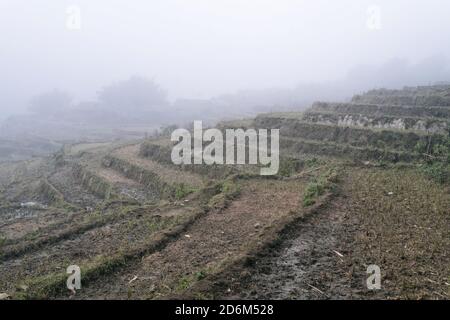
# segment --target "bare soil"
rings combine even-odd
[[[365,169],[351,168],[347,173],[338,196],[325,208],[291,226],[288,231],[280,237],[280,244],[261,253],[255,263],[237,277],[226,275],[215,280],[221,291],[213,293],[215,298],[274,299],[449,299],[450,259],[450,240],[449,191],[410,169]],[[367,265],[378,264],[382,274],[381,290],[370,291],[367,287]],[[239,270],[234,270],[234,274],[239,274]]]
[[[4,261],[0,264],[0,291],[14,293],[18,284],[27,282],[30,278],[64,271],[67,266],[75,264],[82,266],[105,257],[145,245],[156,231],[181,223],[185,217],[186,213],[190,212],[193,208],[186,207],[180,208],[172,207],[162,211],[158,209],[140,209],[130,212],[117,221],[112,222],[62,240],[52,245],[43,247]]]
[[[116,274],[105,281],[99,282],[84,288],[77,297],[82,299],[91,298],[125,299],[130,298],[155,298],[187,289],[193,283],[214,270],[222,264],[248,248],[250,243],[259,241],[264,235],[264,229],[282,216],[289,215],[292,210],[297,210],[300,202],[303,188],[301,183],[292,181],[288,183],[277,181],[257,180],[243,182],[241,196],[230,204],[229,208],[216,212],[210,212],[205,216],[194,223],[176,240],[160,251],[143,258],[142,262]]]

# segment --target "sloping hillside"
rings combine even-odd
[[[450,299],[450,197],[448,184],[435,176],[445,174],[450,114],[449,87],[425,87],[396,91],[376,90],[356,97],[349,103],[316,103],[305,113],[264,114],[250,120],[222,123],[221,128],[280,128],[281,165],[277,176],[261,177],[257,166],[174,165],[170,157],[172,143],[167,136],[121,143],[91,143],[67,145],[51,157],[0,165],[0,291],[14,298],[145,299],[174,297],[213,298],[371,298]],[[70,265],[81,266],[83,288],[74,294],[66,289],[66,268]],[[382,273],[382,289],[370,292],[365,285],[367,265],[378,264]]]

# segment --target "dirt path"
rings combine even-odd
[[[229,207],[219,212],[211,212],[197,221],[180,236],[177,241],[171,243],[161,251],[145,257],[142,262],[125,270],[106,280],[84,288],[76,298],[108,298],[115,299],[138,298],[153,298],[186,289],[194,282],[215,269],[223,262],[246,250],[252,242],[256,241],[263,236],[265,227],[271,225],[274,221],[298,208],[302,192],[303,184],[298,182],[286,182],[266,180],[256,180],[243,182],[241,197],[231,203]]]
[[[265,252],[255,264],[248,269],[245,276],[226,282],[229,292],[218,296],[224,298],[265,299],[446,299],[450,296],[449,280],[450,276],[450,239],[448,231],[450,227],[450,202],[449,191],[412,169],[352,168],[347,172],[338,197],[325,209],[294,225],[284,236],[280,245]],[[367,265],[376,264],[381,268],[381,290],[371,291],[367,288]]]
[[[350,298],[349,284],[346,277],[339,278],[335,275],[330,275],[329,271],[338,267],[342,260],[336,252],[342,251],[340,237],[343,229],[342,222],[346,214],[346,210],[338,201],[334,201],[331,205],[292,225],[287,233],[283,234],[281,245],[265,253],[248,272],[249,276],[242,282],[237,281],[229,284],[231,290],[220,297],[225,298],[256,299],[324,299],[328,298],[339,299]]]

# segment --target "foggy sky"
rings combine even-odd
[[[434,56],[442,62],[437,68],[446,64],[450,56],[450,2],[446,0],[338,0],[151,0],[71,0],[0,0],[0,116],[25,109],[31,96],[56,88],[69,91],[77,100],[94,99],[96,93],[102,86],[137,74],[153,79],[168,91],[171,98],[203,98],[244,89],[256,89],[276,87],[293,87],[301,83],[334,81],[346,77],[350,71],[362,69],[361,65],[378,66],[397,58],[415,64]],[[66,25],[69,15],[66,11],[73,4],[81,9],[81,29],[69,29]],[[368,28],[368,8],[374,5],[380,8],[380,29]]]

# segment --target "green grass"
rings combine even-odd
[[[203,270],[201,270],[195,273],[195,278],[198,282],[199,281],[203,279],[207,276],[207,272]]]
[[[165,218],[155,217],[151,217],[149,221],[147,221],[147,226],[150,232],[153,233],[171,226],[177,225],[181,223],[182,217],[171,217]]]
[[[421,167],[422,172],[434,180],[442,184],[446,184],[450,182],[450,136],[445,141],[438,143],[433,144],[433,140],[428,143],[418,143],[413,150],[417,153],[428,155],[428,156],[425,162]]]
[[[444,184],[448,183],[450,180],[450,165],[446,163],[440,162],[434,162],[426,164],[422,168],[422,172],[437,182]]]
[[[191,286],[194,281],[194,280],[192,276],[183,276],[178,282],[177,287],[176,285],[176,290],[178,291],[182,291],[187,289]]]
[[[221,182],[219,186],[220,193],[216,194],[209,200],[208,205],[211,208],[225,208],[230,201],[234,199],[239,195],[241,191],[241,187],[235,179],[230,178]]]
[[[188,195],[196,191],[196,189],[183,183],[178,185],[175,188],[175,199],[180,200],[184,198]]]
[[[2,235],[0,235],[0,248],[6,243],[7,239],[7,238]]]
[[[311,182],[307,186],[303,198],[303,206],[308,207],[316,203],[316,199],[323,195],[327,191],[332,191],[335,187],[338,177],[337,173],[336,168],[331,168],[317,177],[314,177]]]
[[[292,175],[297,172],[301,164],[299,160],[291,158],[281,158],[279,168],[278,175],[284,177],[288,177]]]
[[[181,277],[176,284],[175,289],[175,290],[179,292],[182,291],[189,289],[196,281],[199,281],[203,279],[208,275],[208,271],[204,270],[200,270],[192,274]]]

